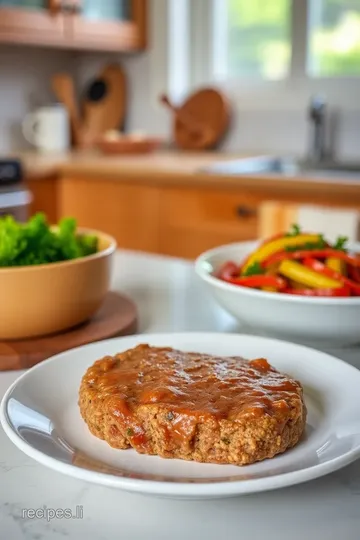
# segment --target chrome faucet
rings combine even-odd
[[[327,118],[326,109],[326,102],[324,98],[320,96],[314,96],[311,100],[309,110],[309,118],[312,124],[312,128],[311,145],[309,149],[309,161],[314,164],[320,164],[327,158],[326,145],[326,116]]]

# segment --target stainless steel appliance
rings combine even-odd
[[[31,192],[24,186],[24,174],[22,165],[20,160],[0,158],[0,216],[11,215],[18,221],[23,222],[27,220],[29,216],[29,207],[32,200]]]

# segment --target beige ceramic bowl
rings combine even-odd
[[[98,231],[79,229],[81,233],[95,234],[99,239],[99,251],[93,255],[69,261],[33,266],[0,269],[0,339],[6,340],[27,338],[46,335],[66,330],[88,320],[99,309],[110,286],[112,258],[117,245],[113,238]]]

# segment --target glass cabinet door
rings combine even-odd
[[[95,0],[82,0],[81,5],[81,13],[82,17],[95,21],[103,21],[107,20],[116,21],[127,21],[131,20],[131,0],[107,0],[103,1]]]

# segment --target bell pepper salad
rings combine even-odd
[[[271,292],[278,292],[290,295],[320,297],[343,297],[360,296],[360,257],[348,248],[348,238],[340,236],[336,242],[332,244],[326,240],[322,234],[302,232],[298,225],[293,225],[290,232],[274,236],[264,241],[240,264],[230,261],[226,262],[214,276],[230,284]]]

